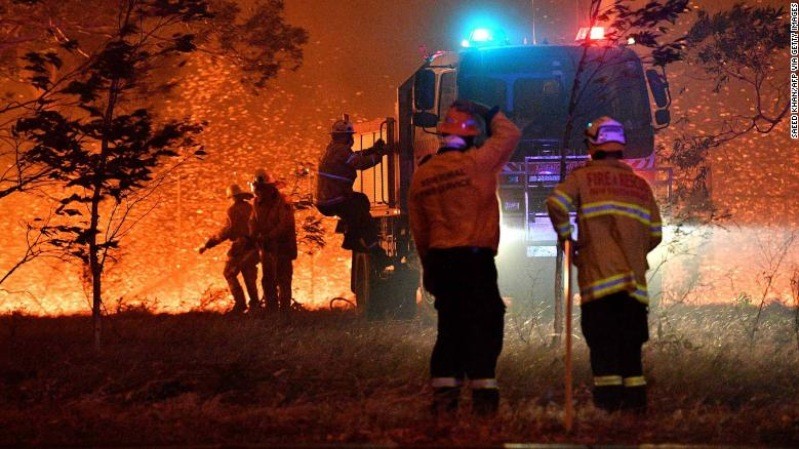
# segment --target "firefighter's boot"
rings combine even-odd
[[[433,395],[433,401],[431,405],[431,411],[434,416],[441,416],[454,414],[457,410],[459,405],[460,387],[440,387],[434,388]]]
[[[472,392],[472,409],[474,414],[485,417],[496,415],[499,407],[500,397],[499,389],[495,388],[484,388],[482,389],[474,389]]]
[[[620,385],[609,385],[607,386],[595,386],[593,392],[593,399],[595,407],[610,412],[614,412],[621,409],[623,392],[624,388]]]
[[[622,402],[622,409],[636,414],[642,415],[646,413],[647,407],[647,395],[646,386],[624,387]]]

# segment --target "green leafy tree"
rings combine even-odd
[[[114,4],[113,27],[105,29],[103,37],[83,42],[68,38],[59,48],[27,52],[24,57],[29,82],[40,93],[28,106],[32,113],[16,120],[12,132],[14,138],[23,138],[30,145],[21,155],[23,162],[44,171],[48,180],[61,187],[55,212],[62,222],[47,226],[44,230],[51,238],[51,243],[82,262],[91,293],[96,347],[101,345],[102,287],[103,272],[110,256],[138,220],[133,210],[149,200],[171,169],[193,157],[205,154],[193,138],[202,131],[203,124],[191,120],[159,117],[148,103],[152,96],[167,91],[171,86],[168,75],[182,66],[190,55],[203,48],[229,56],[241,64],[244,81],[259,88],[285,64],[296,67],[301,56],[300,46],[307,38],[303,30],[286,26],[264,31],[263,40],[254,40],[257,22],[239,22],[238,7],[232,2],[197,0],[123,0]],[[280,13],[282,1],[257,2],[255,18]],[[242,30],[242,40],[233,39],[238,30]],[[272,26],[282,21],[274,19],[265,25]]]

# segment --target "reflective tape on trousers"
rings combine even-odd
[[[495,378],[488,378],[486,379],[480,379],[470,380],[469,384],[472,389],[498,389],[498,384]]]
[[[452,377],[439,377],[437,378],[431,378],[430,385],[434,388],[459,387],[461,383],[459,379]]]
[[[618,375],[610,375],[606,376],[598,376],[594,377],[594,385],[598,387],[609,386],[623,386],[623,381],[622,376]]]
[[[635,376],[633,377],[627,377],[623,379],[623,385],[626,387],[635,387],[646,386],[647,384],[644,376]]]

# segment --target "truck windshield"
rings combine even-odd
[[[523,130],[523,137],[514,159],[520,160],[527,156],[542,156],[557,155],[564,136],[570,98],[580,54],[578,48],[566,46],[552,46],[544,48],[514,48],[502,49],[464,56],[458,79],[459,97],[498,106]],[[648,94],[640,61],[633,52],[615,49],[595,54],[593,49],[582,74],[577,105],[574,116],[573,129],[568,139],[567,154],[582,155],[587,153],[583,141],[583,127],[590,121],[604,115],[610,116],[624,123],[628,133],[627,158],[647,157],[654,147]]]
[[[473,77],[463,78],[459,89],[461,97],[482,103],[489,106],[494,106],[499,105],[504,111],[508,111],[507,104],[507,87],[505,81],[494,77],[482,76],[475,76]]]

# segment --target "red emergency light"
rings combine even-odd
[[[589,32],[589,27],[582,27],[579,29],[575,39],[575,41],[583,41],[588,39],[593,40],[605,40],[605,28],[600,26],[590,27],[590,35]]]

